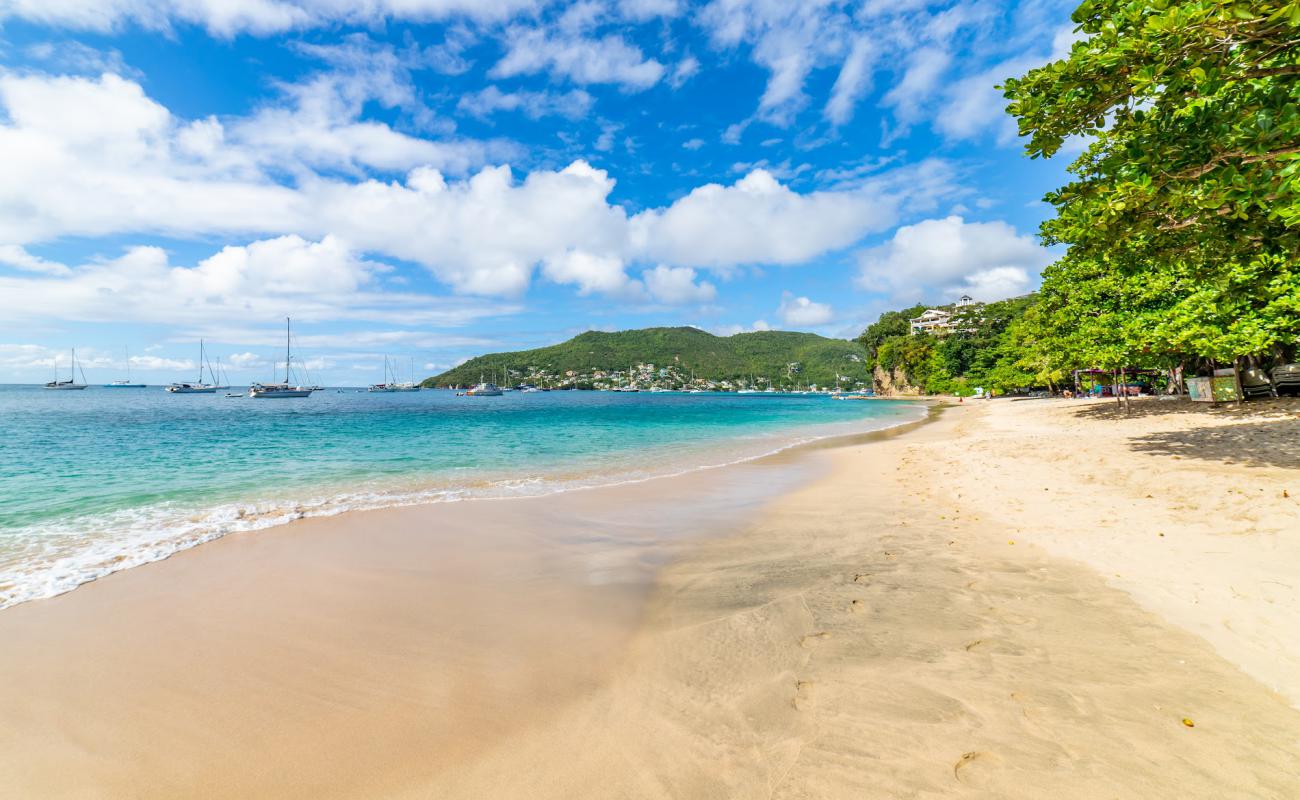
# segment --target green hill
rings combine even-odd
[[[693,376],[697,385],[722,383],[766,386],[769,380],[778,387],[811,384],[835,386],[837,370],[846,385],[870,381],[863,348],[858,343],[799,332],[763,331],[720,337],[690,326],[607,332],[589,331],[560,344],[531,350],[483,355],[422,383],[427,387],[451,387],[472,385],[481,379],[512,384],[524,381],[546,386],[592,388],[627,380],[628,369],[653,363],[654,370],[638,370],[635,380],[642,388],[652,384],[673,388],[689,384]]]

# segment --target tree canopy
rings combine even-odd
[[[1300,2],[1275,0],[1087,0],[1073,14],[1079,37],[1067,56],[1007,82],[1003,88],[1031,157],[1051,157],[1072,144],[1084,148],[1069,169],[1073,179],[1046,197],[1057,213],[1041,227],[1045,243],[1068,245],[1068,254],[1044,271],[1039,333],[1068,359],[1091,367],[1200,358],[1227,361],[1246,355],[1292,356],[1300,333],[1300,129]]]

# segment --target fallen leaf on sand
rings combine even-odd
[[[1189,718],[1182,718],[1182,724],[1187,727],[1191,728],[1195,727],[1194,721]]]

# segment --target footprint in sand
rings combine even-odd
[[[800,646],[806,649],[830,637],[829,632],[819,632],[803,636],[800,641]]]
[[[859,573],[854,575],[853,582],[856,583],[864,583],[868,582],[871,574],[869,573]]]
[[[796,691],[792,702],[796,710],[804,711],[813,708],[815,697],[815,685],[810,681],[796,681],[795,687]]]
[[[855,599],[851,601],[850,610],[853,613],[866,613],[869,609],[864,601]]]
[[[972,751],[963,754],[953,767],[954,776],[957,781],[966,785],[979,786],[984,785],[988,776],[1001,759],[994,754],[986,752]]]

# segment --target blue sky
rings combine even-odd
[[[1061,182],[1065,162],[1027,160],[995,84],[1063,53],[1071,43],[1070,3],[908,0],[844,2],[606,0],[569,4],[536,0],[0,0],[0,382],[47,381],[54,355],[76,345],[92,382],[119,377],[129,347],[133,375],[156,383],[192,377],[201,337],[239,383],[270,378],[286,314],[294,317],[298,351],[320,382],[356,385],[380,380],[385,354],[428,375],[479,353],[551,344],[585,330],[690,324],[722,334],[768,327],[851,337],[886,308],[971,295],[989,300],[1030,291],[1051,255],[1035,242],[1044,192]]]

